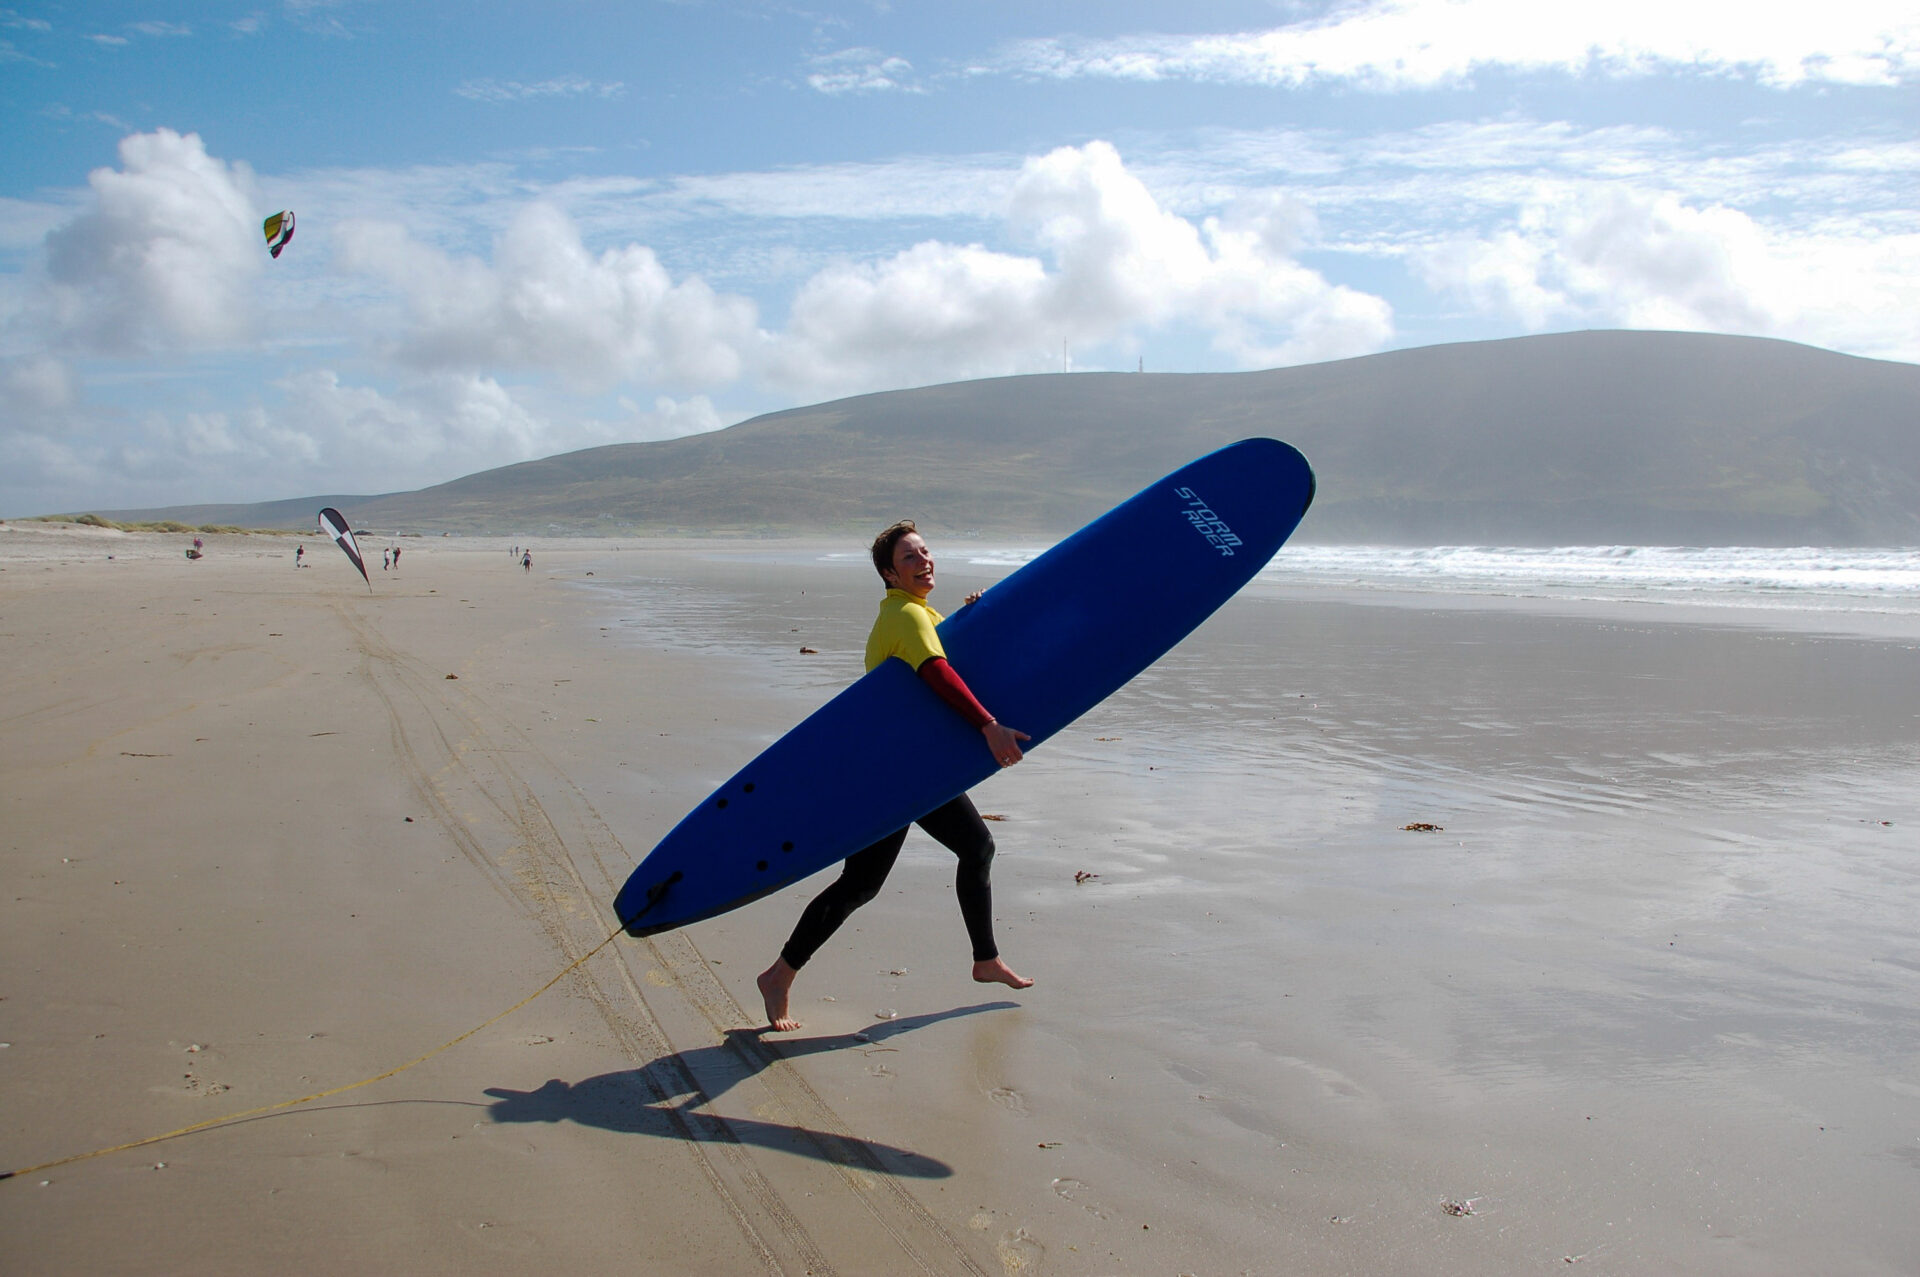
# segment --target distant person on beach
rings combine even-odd
[[[925,602],[934,587],[934,558],[912,521],[901,521],[883,531],[871,546],[872,560],[887,589],[867,643],[865,662],[869,672],[891,658],[905,661],[939,696],[983,735],[983,745],[1003,768],[1014,765],[1024,756],[1019,744],[1029,735],[1001,724],[981,705],[948,662],[935,628],[943,617]],[[854,911],[877,896],[898,855],[909,829],[904,827],[846,859],[840,876],[807,906],[775,963],[757,978],[771,1029],[784,1032],[800,1027],[789,1011],[790,990],[799,970]],[[973,980],[1027,989],[1034,982],[1016,973],[1000,958],[993,934],[990,873],[995,841],[969,797],[964,793],[914,822],[959,857],[954,889],[973,950]],[[968,606],[980,597],[976,592],[962,603]]]
[[[394,569],[397,570],[400,559],[402,548],[395,546],[392,551]]]
[[[296,568],[302,567],[302,562],[304,555],[304,544],[297,546],[296,555]]]
[[[531,552],[529,550],[523,553],[521,560],[521,565],[524,571],[530,572],[531,560]]]

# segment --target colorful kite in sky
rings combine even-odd
[[[264,234],[272,256],[277,259],[294,234],[295,218],[292,211],[281,211],[267,218],[263,225]]]

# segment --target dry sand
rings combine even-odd
[[[0,1182],[9,1271],[520,1271],[531,1265],[669,1273],[1171,1273],[1908,1272],[1920,1241],[1911,1206],[1920,1164],[1919,639],[1673,622],[1656,608],[1530,610],[1253,591],[1122,694],[976,795],[1001,840],[996,885],[1003,951],[1040,985],[1022,994],[972,984],[943,852],[916,835],[887,889],[800,977],[798,1033],[762,1038],[753,985],[817,881],[678,934],[615,944],[531,1005],[399,1076],[312,1105]],[[177,537],[0,528],[0,844],[9,890],[0,988],[1,1170],[28,1165],[334,1087],[404,1063],[510,1006],[608,935],[610,890],[688,805],[855,674],[874,589],[863,568],[791,546],[540,545],[526,574],[495,543],[405,540],[404,568],[363,586],[329,544],[272,537],[218,537],[190,564]],[[948,562],[940,598],[979,583]]]

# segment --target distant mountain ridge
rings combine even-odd
[[[872,394],[764,415],[708,435],[594,448],[490,470],[415,492],[110,514],[261,526],[304,526],[320,504],[335,504],[360,526],[409,531],[752,534],[857,531],[907,515],[931,530],[1049,538],[1070,531],[1169,469],[1235,439],[1264,433],[1297,445],[1316,466],[1320,493],[1299,534],[1309,541],[1421,544],[1920,544],[1920,366],[1858,358],[1778,340],[1681,333],[1594,331],[1418,348],[1302,367],[1229,374],[1084,373],[1007,377]]]

